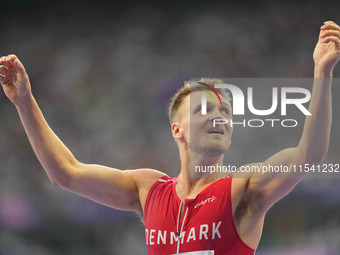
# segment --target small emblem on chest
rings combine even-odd
[[[203,200],[195,205],[194,207],[195,209],[205,204],[210,203],[216,200],[216,198],[213,194],[213,196],[204,200]]]

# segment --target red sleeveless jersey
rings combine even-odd
[[[151,189],[148,195],[145,206],[144,215],[146,242],[149,255],[170,255],[174,254],[207,255],[254,255],[256,251],[245,244],[239,236],[236,230],[233,219],[231,199],[231,186],[232,178],[224,178],[214,182],[197,195],[196,199],[185,199],[184,206],[184,212],[179,220],[179,216],[182,200],[177,196],[176,189],[177,178],[172,178],[165,176],[157,181]]]

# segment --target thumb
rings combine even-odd
[[[14,61],[15,67],[17,71],[20,75],[24,75],[26,73],[25,69],[23,65],[20,61],[21,60],[17,59]]]

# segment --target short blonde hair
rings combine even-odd
[[[206,89],[206,86],[204,84],[207,84],[213,87],[214,87],[215,84],[221,84],[224,82],[223,81],[219,79],[206,78],[202,78],[198,80],[194,80],[186,81],[184,82],[184,86],[181,87],[173,97],[170,104],[169,109],[169,116],[170,124],[172,125],[177,119],[177,113],[179,108],[185,97],[191,93],[192,92],[200,90],[202,88]],[[229,92],[225,89],[218,88],[220,89],[215,89],[215,90],[230,103],[231,99]]]

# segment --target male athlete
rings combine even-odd
[[[15,54],[0,58],[0,80],[5,93],[16,107],[30,142],[35,153],[53,184],[112,208],[135,211],[144,217],[146,239],[149,255],[185,254],[200,255],[213,254],[217,255],[254,254],[260,240],[265,215],[271,206],[289,192],[304,176],[289,178],[259,178],[254,174],[240,178],[235,178],[238,172],[225,178],[199,178],[190,174],[194,165],[205,166],[222,165],[223,156],[230,144],[232,129],[229,125],[221,125],[217,128],[213,128],[213,119],[231,116],[228,99],[224,93],[220,91],[223,104],[217,106],[208,100],[207,115],[200,114],[199,105],[190,105],[190,98],[200,98],[203,92],[195,87],[204,86],[196,83],[191,91],[185,86],[175,96],[170,107],[170,117],[172,134],[179,148],[181,164],[180,175],[176,178],[171,178],[162,172],[150,169],[127,170],[123,171],[99,165],[85,164],[78,161],[53,132],[46,122],[32,94],[29,79],[24,67]],[[315,64],[313,91],[309,109],[313,116],[307,116],[301,138],[296,147],[283,150],[266,160],[262,165],[285,165],[318,164],[322,161],[328,150],[331,121],[331,81],[333,69],[340,57],[340,26],[329,20],[322,25],[318,41],[313,56]],[[209,81],[212,86],[214,81],[200,80],[204,83]]]

